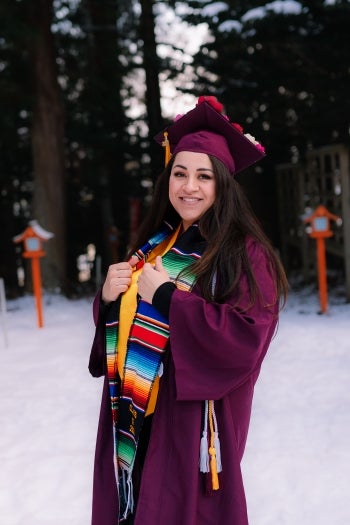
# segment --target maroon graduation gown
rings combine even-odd
[[[239,306],[232,307],[238,297],[232,297],[226,304],[206,303],[195,288],[192,293],[176,290],[172,297],[170,309],[170,340],[147,452],[143,471],[134,525],[248,525],[245,497],[240,465],[245,446],[250,418],[254,386],[263,360],[276,327],[278,310],[275,298],[274,285],[264,253],[254,241],[248,241],[248,253],[262,295],[248,311],[243,310],[248,303],[247,280],[243,275],[239,286],[242,293]],[[113,465],[113,441],[108,386],[105,379],[96,447],[93,496],[92,525],[117,525],[118,500]],[[203,419],[203,402],[207,399],[214,399],[221,445],[222,471],[219,475],[220,490],[210,491],[210,476],[199,472],[199,453]],[[97,325],[92,354],[101,357],[103,346],[103,326],[98,314],[99,295],[94,302],[94,314]]]

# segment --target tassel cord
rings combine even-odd
[[[164,140],[162,143],[162,145],[165,149],[165,167],[171,159],[170,144],[168,137],[168,132],[165,131],[164,134]]]
[[[218,425],[215,411],[214,402],[213,400],[212,412],[214,425],[214,443],[216,454],[217,467],[217,471],[220,472],[222,471],[221,450],[219,435],[218,429]]]
[[[199,464],[200,468],[200,472],[207,473],[209,472],[209,462],[208,439],[208,401],[205,401],[204,421],[204,425],[201,438],[200,445],[200,459]]]
[[[213,411],[214,411],[213,405],[215,401],[211,400],[209,402],[209,417],[210,439],[210,445],[209,449],[210,461],[210,469],[212,481],[212,490],[219,490],[219,483],[218,474],[217,461],[215,445],[214,421]]]

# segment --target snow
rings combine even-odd
[[[256,387],[250,431],[242,467],[251,525],[338,525],[350,523],[350,513],[347,502],[350,473],[349,435],[350,425],[350,394],[349,384],[350,354],[349,329],[350,307],[341,296],[334,294],[330,297],[328,314],[318,315],[317,295],[309,290],[291,294],[280,319],[278,331],[271,345]],[[91,299],[68,300],[59,295],[44,296],[44,328],[37,328],[33,297],[27,296],[7,303],[8,346],[0,329],[0,523],[6,525],[88,525],[90,521],[93,459],[102,381],[91,377],[87,369],[88,358],[94,331],[91,315]]]
[[[345,304],[343,299],[333,297],[334,304],[330,301],[328,313],[324,315],[317,315],[319,307],[316,295],[298,295],[290,296],[285,310],[281,315],[278,332],[271,345],[256,387],[251,426],[243,466],[250,518],[252,525],[338,525],[350,523],[350,510],[347,502],[350,473],[349,433],[350,429],[350,404],[349,381],[350,359],[350,304]]]
[[[0,523],[6,525],[84,525],[89,523],[94,446],[97,425],[101,386],[101,381],[91,379],[87,369],[88,357],[93,335],[93,324],[91,320],[91,300],[69,301],[59,296],[53,296],[44,299],[44,328],[37,328],[33,297],[26,297],[8,303],[7,325],[9,342],[7,349],[0,339],[0,464]]]
[[[201,16],[206,17],[215,17],[222,12],[226,12],[229,8],[228,4],[224,2],[218,2],[211,2],[203,7],[201,10]]]
[[[292,0],[276,0],[272,2],[264,5],[264,7],[259,7],[251,9],[242,17],[242,21],[246,22],[249,20],[259,19],[264,17],[269,10],[277,14],[291,15],[293,14],[297,15],[301,13],[302,9],[302,6],[300,2]]]

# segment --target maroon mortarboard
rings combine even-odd
[[[229,119],[220,112],[222,105],[213,97],[200,97],[197,106],[179,118],[162,132],[155,136],[155,140],[161,145],[170,147],[170,153],[174,155],[181,151],[190,151],[204,153],[212,155],[222,161],[232,174],[237,173],[257,162],[265,156],[264,148],[252,136],[244,134],[242,128],[237,124],[231,123]]]

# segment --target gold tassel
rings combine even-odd
[[[212,490],[219,490],[219,483],[217,467],[216,453],[215,444],[215,438],[213,418],[213,402],[211,399],[209,402],[209,416],[210,438],[210,445],[209,449],[210,461],[210,469],[212,481]]]
[[[165,131],[164,134],[164,140],[162,143],[162,145],[165,149],[165,165],[166,167],[171,158],[170,145],[170,143],[168,139],[168,132]]]

